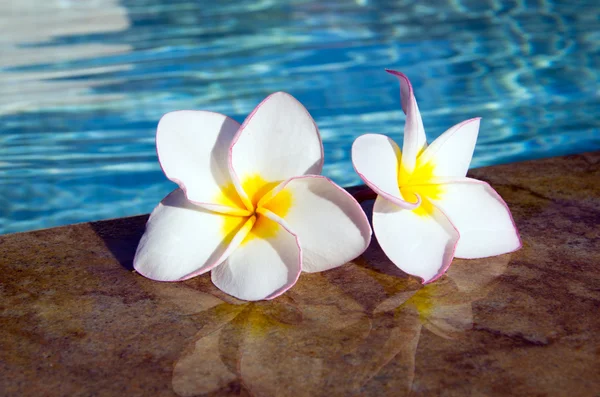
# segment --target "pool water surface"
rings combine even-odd
[[[17,2],[0,2],[0,21],[4,31],[0,43],[0,234],[149,212],[175,185],[163,176],[156,157],[154,137],[157,122],[163,113],[183,109],[201,109],[225,113],[240,122],[266,95],[279,90],[291,93],[307,107],[322,133],[326,163],[323,173],[345,186],[361,183],[350,162],[350,148],[355,137],[370,132],[387,134],[400,142],[404,123],[397,80],[383,71],[385,67],[400,70],[411,78],[430,141],[460,120],[483,117],[472,166],[476,167],[600,149],[599,117],[600,101],[600,2],[455,0],[428,2],[409,1],[263,0],[254,1],[124,0],[26,0]]]

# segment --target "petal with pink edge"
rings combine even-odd
[[[444,193],[439,200],[434,201],[435,206],[444,212],[459,231],[461,236],[457,246],[455,256],[462,258],[479,258],[498,255],[514,251],[522,247],[519,235],[507,205],[493,188],[487,183],[469,178],[469,182],[463,183],[451,183],[444,186]]]
[[[234,136],[240,126],[237,122],[221,114],[204,111],[176,111],[165,114],[159,121],[156,138],[157,152],[162,169],[168,178],[179,185],[190,201],[205,208],[221,212],[237,212],[228,210],[229,207],[237,208],[241,206],[229,175],[227,159],[229,147]]]
[[[479,130],[480,122],[480,118],[474,118],[462,122],[449,129],[441,135],[433,142],[427,148],[419,158],[419,164],[422,166],[430,162],[435,166],[431,168],[434,177],[465,177],[471,162]]]
[[[419,203],[412,203],[405,200],[400,191],[399,187],[398,174],[401,155],[400,149],[394,141],[386,136],[378,134],[366,134],[357,138],[354,142],[352,148],[352,161],[355,170],[363,181],[374,191],[388,200],[401,207],[407,209],[412,209],[417,207]]]
[[[287,227],[298,236],[303,258],[302,269],[307,272],[319,272],[340,266],[362,254],[369,245],[371,237],[371,230],[367,217],[358,203],[350,194],[327,178],[320,176],[304,176],[290,179],[279,186],[271,199],[262,204],[264,208],[271,210],[285,221]],[[291,198],[291,204],[290,208],[284,208],[277,203],[280,194]],[[281,213],[282,208],[285,213]]]
[[[277,92],[267,97],[247,118],[234,138],[230,151],[230,168],[238,190],[242,195],[244,181],[259,176],[266,184],[284,181],[292,177],[308,174],[320,174],[323,164],[323,150],[320,136],[314,121],[302,104],[289,94],[282,92]]]
[[[297,237],[278,223],[260,214],[262,218],[258,220],[267,232],[263,233],[253,231],[241,245],[220,265],[211,272],[212,281],[217,287],[228,294],[240,299],[251,301],[274,298],[285,292],[295,284],[301,272],[302,256]]]
[[[416,158],[427,145],[422,119],[418,107],[411,84],[407,76],[400,72],[385,69],[387,72],[399,78],[401,89],[401,100],[402,108],[406,116],[404,135],[402,165],[409,174],[414,170],[416,163]]]
[[[244,225],[245,218],[215,213],[194,205],[187,200],[182,190],[178,188],[162,200],[152,213],[146,225],[146,230],[139,243],[134,259],[134,267],[139,273],[148,278],[159,281],[176,281],[204,273],[224,260],[230,250],[230,246],[235,244],[235,237]]]
[[[383,251],[393,263],[405,272],[422,278],[424,283],[433,281],[442,275],[450,265],[453,258],[456,244],[459,239],[459,233],[441,211],[431,205],[429,214],[421,214],[416,211],[401,209],[378,195],[373,210],[373,228],[378,241]]]

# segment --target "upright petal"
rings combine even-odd
[[[234,181],[241,195],[246,194],[246,198],[269,184],[278,183],[292,177],[308,174],[320,174],[323,163],[323,149],[320,136],[314,121],[304,106],[289,94],[282,92],[277,92],[266,98],[246,119],[233,140],[229,155],[230,167]],[[247,192],[248,188],[242,187],[248,179],[254,181],[251,192]],[[260,177],[261,184],[256,183],[256,177]]]
[[[424,283],[433,281],[443,274],[450,265],[454,255],[455,247],[459,238],[459,233],[442,212],[431,205],[426,214],[416,211],[402,209],[389,202],[381,197],[377,197],[373,211],[373,228],[378,241],[382,249],[391,261],[403,271],[422,278]]]
[[[462,122],[452,127],[441,135],[433,142],[427,148],[419,158],[419,163],[422,167],[430,163],[432,164],[431,170],[434,177],[465,177],[471,162],[479,130],[480,122],[480,118],[474,118]]]
[[[262,207],[269,210],[283,219],[290,230],[297,235],[302,251],[303,258],[302,269],[308,272],[318,272],[340,266],[362,254],[369,245],[371,237],[371,230],[367,217],[356,200],[350,194],[327,178],[320,176],[304,176],[290,179],[279,186],[274,193],[273,197],[262,203]],[[291,201],[291,206],[281,205],[282,201]]]
[[[215,213],[194,205],[187,200],[182,190],[178,188],[162,200],[152,213],[147,223],[145,232],[138,246],[134,260],[134,267],[140,274],[151,279],[161,281],[176,281],[194,276],[205,272],[222,262],[240,237],[234,238],[243,228],[247,218]]]
[[[416,163],[416,159],[420,152],[427,146],[425,133],[422,120],[413,91],[412,86],[407,76],[399,72],[391,70],[385,70],[389,73],[396,76],[400,81],[402,109],[406,115],[404,134],[402,165],[406,172],[410,174],[414,170]]]
[[[405,200],[399,188],[399,166],[401,157],[401,153],[399,148],[393,140],[386,136],[378,134],[366,134],[357,138],[354,142],[352,148],[352,160],[354,168],[364,182],[379,195],[399,206],[406,209],[412,209],[417,207],[419,203],[412,203]]]
[[[259,221],[269,233],[256,233],[248,238],[220,265],[211,272],[212,281],[221,290],[237,298],[250,301],[275,298],[293,286],[299,277],[301,270],[302,254],[296,236],[277,223],[262,215]]]
[[[458,183],[451,183],[444,186],[444,193],[439,200],[434,200],[434,205],[443,211],[460,232],[460,239],[457,246],[455,256],[462,258],[479,258],[503,254],[517,250],[521,247],[521,242],[515,225],[510,212],[506,204],[494,189],[488,183],[468,178],[468,182]]]
[[[190,201],[205,208],[222,212],[237,212],[228,209],[243,207],[233,185],[229,174],[227,161],[229,147],[234,136],[240,126],[237,122],[221,114],[203,111],[177,111],[165,114],[159,121],[156,138],[157,152],[162,169],[168,178],[179,185]]]

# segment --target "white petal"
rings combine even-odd
[[[403,208],[410,209],[417,207],[419,203],[412,203],[405,200],[400,191],[399,187],[398,174],[401,154],[398,146],[393,140],[386,136],[378,134],[366,134],[357,138],[354,142],[352,148],[352,160],[354,168],[364,182],[379,195],[381,195],[388,200]]]
[[[493,188],[484,182],[468,178],[469,182],[463,183],[452,183],[444,185],[444,192],[440,198],[434,202],[437,207],[445,213],[458,230],[461,236],[457,246],[455,256],[462,258],[479,258],[503,254],[517,250],[521,247],[521,242],[515,225],[507,205]]]
[[[455,125],[437,138],[423,153],[419,159],[419,164],[424,165],[431,161],[434,164],[433,171],[433,177],[464,177],[466,174],[470,165],[479,130],[480,122],[480,118],[474,118]]]
[[[227,207],[239,207],[240,203],[229,175],[227,159],[230,145],[235,134],[240,126],[237,122],[221,114],[203,111],[177,111],[165,114],[158,124],[156,140],[158,157],[162,168],[168,178],[179,185],[190,201],[205,208],[228,213]],[[229,186],[228,195],[222,192]]]
[[[320,176],[305,176],[290,179],[278,187],[274,193],[274,197],[261,204],[265,208],[273,212],[284,220],[287,227],[297,235],[302,251],[303,260],[302,269],[308,272],[318,272],[340,266],[362,254],[369,245],[371,237],[371,230],[367,217],[358,203],[350,194],[327,178]]]
[[[416,159],[419,154],[426,146],[426,138],[422,120],[410,81],[407,76],[399,72],[391,70],[385,70],[389,73],[398,77],[401,87],[401,98],[402,108],[406,116],[403,147],[402,166],[409,174],[414,170],[416,163]]]
[[[187,200],[182,190],[178,189],[167,196],[153,211],[146,225],[146,230],[139,243],[134,260],[134,267],[140,274],[151,279],[161,281],[175,281],[188,278],[205,272],[222,262],[230,251],[230,246],[236,244],[235,237],[242,228],[245,222],[245,218],[215,213],[194,205]]]
[[[382,249],[391,261],[402,270],[407,273],[421,277],[425,283],[435,280],[445,272],[451,263],[459,234],[442,212],[438,210],[433,206],[429,206],[430,214],[421,214],[415,210],[408,210],[397,207],[392,203],[378,196],[373,209],[373,228],[378,241]]]
[[[317,128],[312,118],[304,106],[289,94],[281,92],[277,92],[268,97],[249,115],[234,138],[230,153],[230,165],[233,179],[242,195],[244,182],[249,178],[259,177],[266,183],[279,183],[292,177],[308,174],[320,174],[323,163],[323,150],[320,136]],[[254,192],[246,192],[249,197]]]
[[[267,218],[261,214],[254,228],[248,237],[223,263],[211,272],[212,282],[221,290],[237,298],[250,301],[275,298],[293,286],[297,280],[301,271],[302,254],[296,236],[277,223]]]

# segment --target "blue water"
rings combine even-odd
[[[429,2],[415,1],[261,0],[257,1],[121,0],[26,0],[0,3],[0,139],[0,234],[149,212],[174,186],[161,172],[155,155],[154,132],[160,115],[176,109],[204,109],[225,113],[240,121],[269,93],[280,90],[290,92],[310,110],[322,133],[326,155],[325,174],[344,186],[360,183],[351,166],[349,150],[355,137],[368,132],[385,133],[400,141],[404,118],[400,110],[398,82],[383,71],[384,67],[401,70],[411,77],[430,141],[456,122],[480,115],[483,119],[473,167],[600,149],[599,117],[600,101],[600,4],[597,0],[551,1],[452,0]]]

